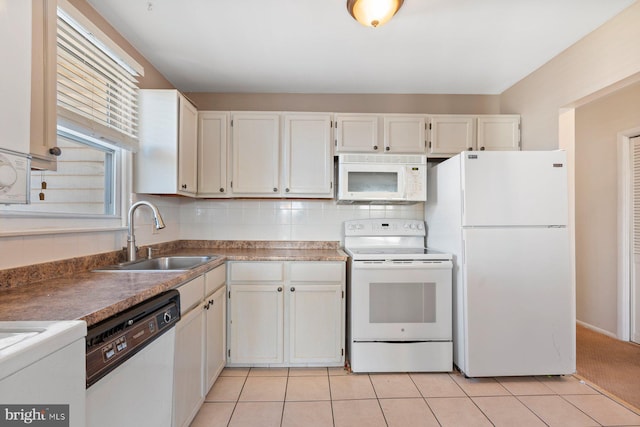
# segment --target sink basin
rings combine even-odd
[[[81,339],[81,343],[75,346],[84,354],[84,339],[87,329],[85,321],[0,321],[0,381],[5,378],[43,359],[47,356]],[[39,368],[38,372],[45,372]],[[84,355],[81,359],[84,363]],[[46,382],[46,378],[41,379]]]
[[[22,329],[10,330],[12,329],[0,331],[0,350],[4,349],[36,335],[46,330],[41,328],[37,330],[20,330]]]
[[[150,259],[144,259],[103,267],[92,271],[103,272],[107,271],[114,272],[156,272],[179,271],[192,269],[217,258],[216,256],[166,256]]]

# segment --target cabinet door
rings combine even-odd
[[[57,145],[56,75],[57,69],[57,2],[53,0],[35,0],[31,2],[33,8],[31,62],[31,103],[30,152],[32,156],[31,167],[49,170],[57,170],[57,158],[48,151]],[[9,40],[14,44],[17,32]]]
[[[404,116],[386,115],[384,118],[384,148],[385,152],[396,153],[414,153],[425,154],[425,148],[426,116]]]
[[[214,197],[228,197],[227,172],[227,125],[229,118],[228,113],[207,111],[198,113],[198,176],[197,191],[199,196]]]
[[[333,177],[333,159],[331,147],[331,114],[319,114],[311,115],[297,114],[284,116],[284,177],[285,195],[296,197],[333,197],[332,185]]]
[[[430,117],[431,123],[431,135],[428,153],[434,157],[441,155],[451,156],[463,151],[475,149],[475,120],[474,116],[455,115],[436,115]]]
[[[378,115],[342,115],[336,114],[335,118],[336,122],[336,152],[382,152],[382,150],[378,145]]]
[[[31,36],[32,2],[17,0],[3,2],[0,12],[0,48],[5,66],[0,67],[0,92],[3,96],[0,100],[0,147],[26,154],[29,153],[30,119],[31,67]]]
[[[179,94],[179,120],[178,151],[178,194],[195,195],[197,187],[197,110],[183,95]]]
[[[232,193],[245,196],[256,195],[268,196],[269,195],[278,196],[280,192],[279,178],[280,174],[279,155],[279,114],[241,114],[237,113],[232,116]]]
[[[497,115],[495,116],[482,116],[478,117],[477,128],[478,133],[477,138],[477,145],[479,150],[494,150],[511,151],[520,149],[520,115]]]
[[[223,286],[211,296],[205,299],[206,313],[205,342],[206,340],[206,356],[205,375],[203,395],[205,396],[213,384],[224,367],[226,359],[226,292],[226,287]]]
[[[262,364],[283,363],[283,307],[283,285],[231,285],[229,305],[230,317],[230,349],[229,359],[231,363]]]
[[[197,306],[181,318],[176,327],[175,357],[174,366],[174,421],[173,426],[178,427],[188,426],[196,414],[204,398],[203,389],[203,379],[202,372],[204,349],[203,339],[204,333],[204,311],[201,306]]]
[[[343,350],[342,299],[342,287],[338,285],[328,285],[292,284],[287,291],[289,295],[289,349],[290,353],[289,357],[290,363],[339,363],[342,359]]]

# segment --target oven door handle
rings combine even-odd
[[[352,264],[352,268],[365,270],[372,269],[450,269],[454,266],[451,261],[440,261],[434,262],[424,261],[413,261],[409,262],[403,261],[354,261]]]

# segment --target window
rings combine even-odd
[[[56,171],[32,171],[31,178],[31,211],[42,212],[81,214],[94,215],[116,215],[117,191],[116,161],[118,152],[116,148],[103,145],[89,137],[72,131],[60,129],[58,133],[57,144],[62,150]]]
[[[120,164],[128,157],[128,151],[136,151],[138,147],[137,134],[138,125],[137,100],[138,96],[137,77],[143,73],[143,68],[131,58],[79,12],[67,0],[59,0],[57,12],[57,92],[56,96],[57,112],[57,144],[62,153],[57,160],[57,170],[31,171],[31,205],[7,205],[1,209],[7,212],[26,212],[59,217],[118,217],[121,201],[121,190],[127,169]]]

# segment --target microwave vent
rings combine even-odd
[[[426,164],[426,156],[422,155],[400,155],[378,154],[340,154],[340,163],[368,163],[391,164]]]

